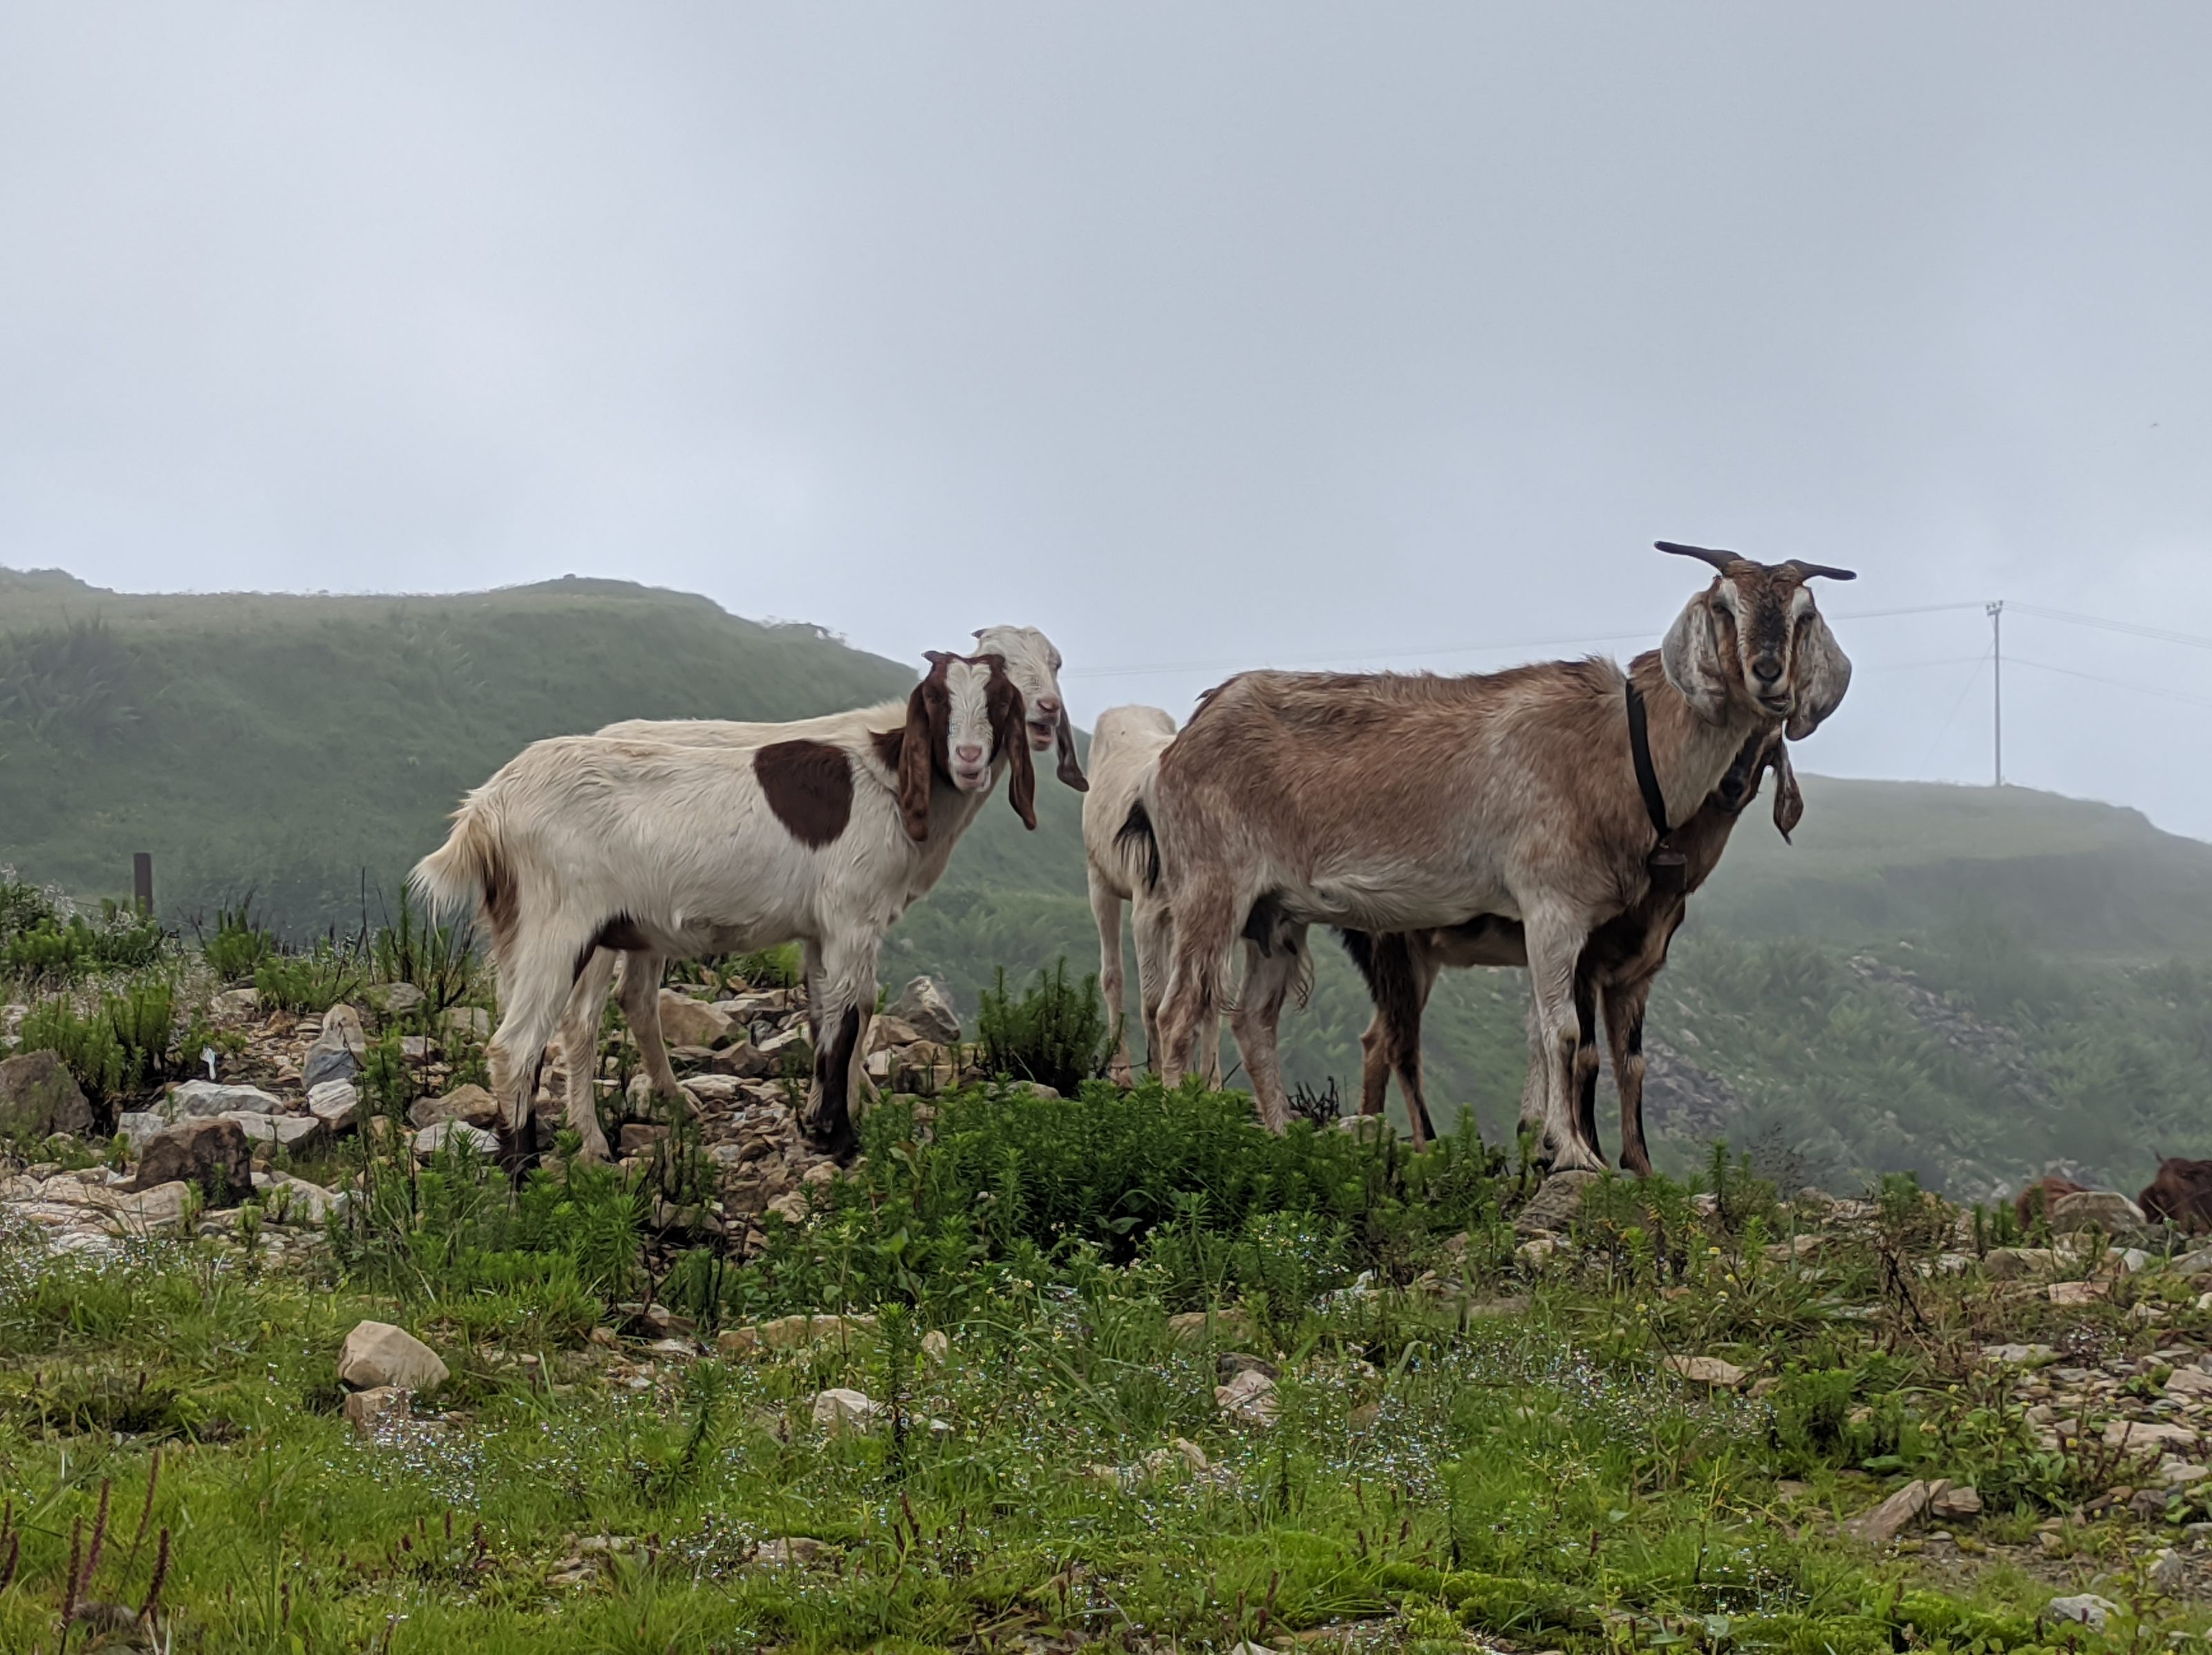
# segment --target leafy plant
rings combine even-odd
[[[982,992],[977,1025],[985,1065],[994,1074],[1032,1080],[1066,1095],[1077,1092],[1082,1082],[1103,1074],[1110,1053],[1113,1032],[1107,1022],[1096,974],[1086,976],[1078,986],[1069,984],[1065,957],[1038,975],[1036,983],[1017,1001],[1009,994],[1003,967],[997,973],[995,989]]]
[[[366,980],[360,952],[325,939],[304,952],[278,952],[265,958],[255,970],[254,983],[263,1005],[296,1013],[321,1013],[332,1005],[357,994]]]
[[[235,909],[219,908],[215,934],[203,940],[202,953],[216,976],[226,983],[252,981],[262,962],[277,951],[276,939],[270,932],[254,921],[251,913],[252,900],[250,896]]]

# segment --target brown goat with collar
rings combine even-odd
[[[1698,812],[1671,838],[1686,861],[1682,889],[1650,888],[1638,903],[1594,931],[1577,961],[1574,991],[1577,1044],[1575,1073],[1578,1129],[1588,1143],[1596,1145],[1595,1096],[1599,1069],[1594,1021],[1601,1005],[1620,1103],[1620,1165],[1641,1177],[1651,1171],[1643,1128],[1644,1030],[1649,996],[1686,910],[1687,899],[1712,873],[1743,810],[1754,800],[1766,769],[1777,772],[1774,824],[1786,839],[1802,818],[1802,801],[1779,729],[1753,736]],[[1399,1075],[1417,1143],[1431,1133],[1422,1082],[1419,1033],[1423,1009],[1438,974],[1444,967],[1526,966],[1525,937],[1519,922],[1486,916],[1468,925],[1411,934],[1342,933],[1342,941],[1365,979],[1377,1007],[1363,1045],[1362,1115],[1382,1114],[1391,1071]],[[1522,1105],[1523,1123],[1541,1126],[1543,1054],[1532,1020],[1532,1050]]]
[[[1176,946],[1161,1018],[1164,1078],[1178,1080],[1205,1019],[1226,1001],[1229,954],[1241,934],[1256,948],[1231,1020],[1264,1123],[1279,1131],[1289,1117],[1275,1046],[1281,1007],[1304,970],[1304,931],[1314,922],[1376,933],[1432,929],[1491,914],[1523,924],[1543,1053],[1547,1152],[1555,1167],[1598,1169],[1603,1159],[1577,1129],[1575,968],[1590,934],[1646,894],[1657,839],[1631,757],[1629,686],[1644,698],[1656,795],[1672,820],[1695,810],[1753,735],[1778,727],[1801,739],[1833,712],[1848,687],[1850,664],[1818,613],[1808,581],[1848,572],[1793,563],[1766,566],[1727,553],[1661,543],[1661,550],[1702,558],[1719,572],[1680,612],[1660,648],[1621,668],[1601,660],[1559,662],[1468,677],[1252,672],[1215,689],[1166,752],[1124,832],[1153,843],[1175,911]]]

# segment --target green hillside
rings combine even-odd
[[[1830,1182],[1903,1167],[1973,1195],[2056,1162],[2129,1181],[2147,1176],[2157,1152],[2212,1153],[2203,1074],[2212,1032],[2212,847],[2159,832],[2136,812],[2031,792],[1805,778],[1807,818],[1787,847],[1753,814],[1697,904],[1654,1005],[1653,1120],[1662,1155],[1684,1160],[1716,1132]],[[795,717],[902,693],[915,668],[854,651],[816,628],[743,621],[705,599],[616,581],[574,580],[459,597],[135,596],[100,592],[58,572],[0,573],[0,861],[89,897],[126,888],[131,852],[153,852],[162,915],[179,925],[252,891],[258,910],[294,933],[355,927],[436,839],[455,800],[528,740],[631,716]],[[883,975],[942,974],[969,1007],[998,964],[1020,975],[1063,953],[1087,970],[1096,943],[1084,891],[1077,796],[1046,782],[1035,835],[996,806],[963,843],[943,885],[892,936]],[[1432,1102],[1446,1120],[1470,1104],[1487,1135],[1508,1132],[1521,1086],[1522,986],[1517,973],[1453,974],[1439,987],[1427,1030]],[[1354,1091],[1366,1001],[1342,956],[1324,939],[1311,1001],[1285,1021],[1292,1078]]]

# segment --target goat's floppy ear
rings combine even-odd
[[[1088,792],[1089,783],[1078,759],[1073,733],[1072,722],[1066,709],[1062,707],[1058,716],[1055,734],[1058,759],[1056,774],[1060,782],[1078,792]]]
[[[1731,676],[1706,594],[1700,593],[1686,605],[1668,631],[1661,649],[1662,671],[1668,682],[1684,697],[1694,712],[1708,723],[1719,724],[1726,715]]]
[[[897,765],[899,804],[905,830],[911,842],[926,843],[930,830],[930,805],[935,760],[934,748],[940,737],[935,725],[929,693],[930,679],[917,685],[909,697]]]
[[[1036,776],[1029,745],[1025,703],[1000,662],[994,666],[990,700],[994,740],[1010,762],[1009,802],[1029,831],[1037,826],[1035,811]]]
[[[1807,614],[1795,647],[1793,667],[1796,688],[1796,709],[1787,723],[1787,736],[1799,741],[1812,733],[1840,705],[1851,678],[1851,665],[1822,618],[1815,609]]]
[[[1785,745],[1778,740],[1774,745],[1770,760],[1776,777],[1777,792],[1773,810],[1774,825],[1787,843],[1801,821],[1804,812],[1803,797]]]

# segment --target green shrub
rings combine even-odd
[[[159,958],[168,936],[158,922],[112,901],[104,904],[100,920],[95,924],[79,913],[62,918],[50,912],[40,916],[33,926],[12,934],[0,948],[0,971],[26,980],[70,983],[99,972],[134,970],[151,964]]]
[[[21,1028],[21,1050],[53,1050],[90,1097],[109,1100],[137,1092],[155,1081],[189,1071],[209,1037],[204,1024],[195,1015],[181,1032],[177,1029],[173,987],[166,979],[152,978],[130,983],[119,993],[103,995],[91,1009],[82,1012],[67,995],[58,995],[31,1008]]]
[[[306,952],[274,954],[264,959],[255,970],[254,982],[264,1006],[299,1013],[320,1013],[338,1001],[356,995],[366,979],[359,952],[341,948],[327,938]]]
[[[405,983],[422,991],[422,1013],[430,1018],[477,996],[481,985],[481,964],[471,949],[471,928],[465,925],[439,925],[426,913],[419,913],[411,897],[403,893],[397,920],[377,929],[368,944],[368,960],[376,983]]]
[[[1035,1081],[1065,1094],[1073,1094],[1084,1081],[1103,1074],[1114,1035],[1106,1020],[1096,973],[1085,977],[1079,986],[1070,987],[1064,956],[1048,970],[1039,972],[1036,983],[1017,1001],[1008,993],[1004,967],[997,970],[995,989],[982,991],[977,1027],[986,1065],[994,1074]]]
[[[260,964],[277,950],[274,935],[252,919],[250,897],[235,910],[219,909],[216,934],[204,940],[201,950],[211,970],[226,983],[252,980]]]

